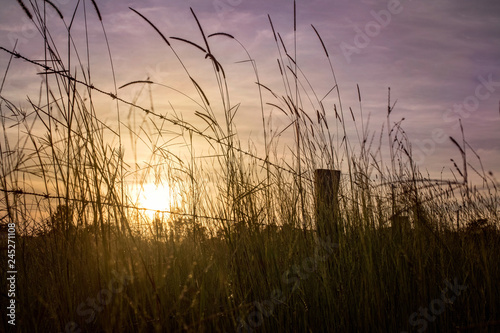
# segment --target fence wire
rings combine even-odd
[[[107,92],[83,81],[77,79],[65,72],[56,70],[47,65],[37,62],[26,57],[17,52],[9,50],[0,46],[0,49],[10,54],[15,57],[40,67],[47,71],[42,74],[56,74],[82,85],[87,88],[107,96],[113,99],[140,110],[149,115],[159,118],[183,129],[191,133],[196,134],[208,140],[234,150],[247,156],[280,170],[309,181],[311,180],[302,174],[300,175],[294,170],[284,167],[272,162],[267,158],[260,157],[238,147],[233,146],[227,143],[222,140],[209,135],[201,131],[187,125],[177,120],[168,118],[149,109],[143,107],[132,102],[125,100],[110,92]]]

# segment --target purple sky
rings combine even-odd
[[[390,119],[395,122],[404,117],[403,127],[411,139],[415,156],[422,168],[437,176],[441,170],[453,168],[450,158],[460,161],[460,153],[447,137],[461,138],[457,119],[462,119],[467,140],[478,152],[486,169],[495,172],[497,177],[500,170],[500,2],[491,0],[401,1],[337,1],[317,0],[311,1],[297,1],[297,43],[298,61],[320,97],[326,94],[333,84],[324,52],[310,25],[314,24],[322,36],[333,62],[345,109],[350,106],[359,118],[356,84],[360,85],[365,121],[370,117],[370,131],[380,132],[387,113],[387,88],[391,87],[392,100],[398,100]],[[171,52],[148,24],[127,8],[133,7],[154,22],[167,37],[174,36],[189,39],[203,46],[203,42],[189,8],[194,9],[207,34],[218,32],[230,33],[243,43],[257,63],[261,81],[279,91],[281,81],[276,60],[278,55],[267,16],[271,15],[276,30],[280,32],[289,48],[293,49],[293,1],[227,0],[205,1],[158,0],[128,1],[96,0],[101,12],[113,55],[118,85],[148,77],[155,81],[179,88],[187,93],[194,93]],[[243,143],[249,136],[257,142],[262,129],[253,74],[249,65],[235,63],[246,59],[245,52],[233,41],[218,37],[211,39],[213,52],[226,69],[234,103],[242,102],[237,118],[237,125]],[[2,4],[0,11],[0,45],[9,49],[17,37],[19,52],[34,59],[43,55],[39,37],[17,3],[10,1]],[[91,64],[94,84],[104,90],[113,91],[111,72],[101,27],[90,1],[85,1],[90,41]],[[22,103],[27,95],[39,91],[35,67],[16,61],[1,96]],[[213,78],[210,63],[194,47],[170,40],[193,74],[208,92]],[[156,109],[160,110],[171,102],[189,118],[193,111],[177,97],[162,90],[155,90]],[[78,44],[84,50],[83,10],[81,5],[72,30]],[[64,48],[66,35],[58,17],[52,14],[53,37]],[[70,21],[75,1],[51,0],[62,11],[66,23]],[[2,51],[0,55],[0,70],[4,72],[9,56]],[[112,118],[111,108],[103,101],[103,118]],[[134,91],[125,89],[119,92],[124,99],[131,99]],[[349,124],[348,128],[354,136],[354,128]],[[329,118],[333,123],[335,117],[330,113]]]

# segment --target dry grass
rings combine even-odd
[[[251,56],[247,53],[257,82],[257,106],[262,118],[265,156],[260,158],[257,149],[242,147],[234,121],[240,105],[232,102],[224,68],[212,52],[217,46],[210,37],[220,36],[239,42],[230,34],[205,35],[201,21],[192,13],[205,43],[204,48],[185,38],[171,38],[200,50],[211,63],[217,90],[205,90],[195,74],[198,68],[188,68],[161,29],[135,9],[131,9],[156,31],[174,54],[196,94],[191,95],[149,79],[125,83],[114,94],[105,91],[87,81],[91,70],[77,59],[81,72],[72,75],[57,52],[47,52],[49,67],[7,49],[13,60],[37,65],[45,74],[40,96],[31,99],[28,111],[1,97],[2,130],[0,183],[2,220],[17,224],[18,314],[18,332],[79,331],[107,332],[196,331],[363,331],[380,332],[413,330],[448,331],[457,330],[496,331],[500,317],[500,271],[499,194],[495,177],[483,169],[479,157],[465,140],[451,139],[461,152],[463,168],[455,164],[458,177],[452,181],[434,180],[422,175],[412,158],[411,145],[399,123],[389,120],[394,105],[388,102],[387,127],[378,135],[371,133],[350,107],[346,117],[332,62],[318,31],[314,28],[329,64],[336,103],[331,109],[324,104],[270,22],[275,38],[283,92],[274,90],[261,81]],[[313,175],[316,168],[343,169],[339,192],[338,232],[318,237],[315,231]],[[173,213],[157,213],[153,220],[139,205],[128,183],[142,186],[151,181],[182,189],[182,198]],[[199,123],[185,121],[181,112],[164,113],[153,104],[153,86],[168,89],[194,102]],[[287,116],[294,140],[289,157],[282,154],[284,146],[264,110],[269,105]],[[422,315],[413,315],[439,298],[444,287],[454,282],[467,287],[432,320]],[[96,107],[97,95],[118,101],[117,113],[129,114],[113,126],[103,122]],[[382,135],[389,139],[391,162],[382,163]],[[122,97],[121,90],[135,86],[141,88],[132,101]],[[345,123],[352,121],[356,128],[357,142],[350,140]],[[467,176],[472,171],[483,180],[480,188],[473,186]],[[43,15],[34,11],[40,30],[44,31]],[[55,42],[45,35],[46,48],[57,50]],[[196,155],[201,143],[210,148],[203,156]],[[129,142],[133,156],[125,155],[125,142]],[[183,155],[174,153],[179,145],[186,147]],[[361,94],[358,87],[358,103],[362,115]],[[92,1],[101,21],[98,5]],[[2,294],[2,305],[8,298]]]

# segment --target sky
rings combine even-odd
[[[379,133],[386,122],[388,93],[390,87],[392,104],[397,101],[391,115],[392,124],[403,119],[402,126],[412,143],[414,157],[421,169],[439,178],[440,171],[453,169],[451,158],[460,162],[460,153],[448,137],[452,136],[461,142],[460,118],[468,142],[480,156],[485,169],[500,176],[500,2],[491,0],[470,1],[466,0],[423,1],[413,0],[363,0],[359,1],[299,0],[297,4],[297,61],[319,96],[324,96],[334,85],[325,53],[311,25],[321,34],[334,68],[344,107],[352,107],[355,116],[361,119],[356,85],[361,91],[363,118],[373,133]],[[96,0],[110,46],[118,86],[136,80],[150,79],[180,89],[188,94],[196,94],[171,51],[154,30],[128,7],[136,9],[160,29],[179,53],[189,70],[209,93],[214,85],[212,64],[194,47],[169,38],[173,36],[188,39],[200,45],[204,43],[190,9],[194,10],[206,34],[221,32],[229,33],[244,45],[256,63],[261,82],[278,91],[283,90],[276,60],[279,56],[267,15],[272,18],[275,30],[280,33],[290,53],[294,48],[293,1],[289,0],[182,0],[155,0],[133,1]],[[220,36],[210,39],[212,51],[225,68],[234,104],[241,103],[235,122],[242,140],[252,139],[257,147],[261,142],[262,125],[254,74],[245,52],[235,41]],[[92,83],[106,91],[113,91],[112,72],[101,24],[91,1],[81,1],[72,30],[76,44],[85,49],[84,13],[88,21],[90,63],[93,70]],[[39,35],[16,1],[0,0],[0,45],[11,50],[17,40],[17,51],[30,58],[39,58],[44,54]],[[36,68],[16,60],[1,97],[26,104],[26,96],[37,93],[41,79],[36,80]],[[180,96],[167,89],[155,89],[155,110],[171,112],[172,105],[188,119],[193,116],[192,106]],[[64,50],[66,32],[58,16],[48,8],[53,37]],[[76,1],[52,0],[64,16],[64,22],[70,23]],[[102,100],[102,118],[113,119],[112,103]],[[138,88],[129,87],[118,92],[125,99],[132,99]],[[4,73],[9,57],[3,50],[0,54],[0,71]],[[277,116],[273,126],[284,128],[287,122]],[[347,130],[354,136],[355,128],[350,123]],[[331,111],[327,119],[334,121],[335,115]],[[271,106],[265,108],[266,113],[275,112]]]

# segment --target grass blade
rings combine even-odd
[[[205,43],[208,53],[211,53],[209,45],[206,37],[205,36],[203,29],[193,9],[191,7],[190,9],[194,17],[199,28]]]
[[[162,38],[166,43],[169,46],[171,46],[170,42],[167,39],[155,25],[143,15],[141,13],[134,9],[130,7],[128,8],[133,11],[141,17],[155,29],[155,30]]]
[[[31,21],[33,18],[33,17],[31,13],[25,5],[22,0],[17,0],[17,1],[23,10],[29,18]]]
[[[95,1],[96,0],[91,0],[92,3],[95,9],[97,14],[100,21],[102,21],[102,17],[99,9]]]
[[[169,37],[172,39],[181,41],[191,45],[194,46],[200,50],[205,53],[207,53],[207,51],[202,47],[195,43],[185,39],[178,37],[171,37],[173,36]]]

